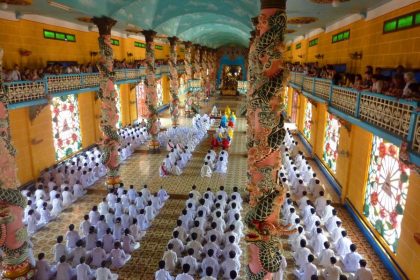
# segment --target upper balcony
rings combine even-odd
[[[375,93],[363,91],[358,91],[352,88],[342,87],[333,85],[331,80],[316,78],[305,76],[301,73],[291,72],[289,83],[294,88],[301,91],[303,95],[315,101],[327,104],[330,112],[377,135],[400,145],[405,141],[408,143],[410,152],[410,161],[420,166],[420,118],[419,103],[415,101],[410,101]]]
[[[76,94],[91,91],[95,91],[99,89],[99,73],[83,73],[79,74],[47,75],[42,79],[35,81],[20,81],[3,83],[4,87],[0,89],[0,91],[5,90],[8,96],[9,109],[25,107],[39,104],[46,103],[48,96],[67,94]],[[115,71],[115,80],[116,84],[136,83],[145,78],[146,74],[146,67],[141,67],[137,69],[123,69]],[[156,77],[159,78],[164,74],[169,74],[169,65],[161,65],[156,67]],[[184,65],[179,65],[177,70],[181,73],[184,73]]]

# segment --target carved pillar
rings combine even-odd
[[[205,94],[205,96],[210,96],[210,85],[209,80],[210,74],[209,61],[209,49],[206,47],[205,46],[203,50],[202,63],[202,68],[203,86],[203,90]]]
[[[277,174],[280,167],[280,146],[284,138],[285,132],[283,127],[284,121],[280,111],[281,101],[281,91],[285,84],[288,73],[282,66],[283,37],[287,22],[285,11],[286,0],[261,0],[261,12],[257,28],[258,32],[251,55],[256,58],[253,67],[255,78],[253,89],[249,94],[249,106],[248,123],[250,127],[249,132],[252,145],[248,150],[248,170],[249,176],[248,189],[250,193],[251,207],[245,217],[245,222],[252,233],[247,234],[249,262],[247,268],[247,279],[272,279],[272,274],[279,271],[282,257],[279,249],[283,244],[275,237],[294,233],[279,223],[280,217],[280,208],[284,200],[285,190],[282,185],[277,183]]]
[[[28,255],[27,230],[22,221],[24,213],[24,209],[27,203],[26,199],[17,188],[19,184],[17,177],[17,168],[15,158],[15,150],[11,141],[7,106],[8,102],[8,96],[6,91],[3,87],[3,80],[2,73],[0,73],[0,248],[3,252],[3,258],[1,264],[1,279],[33,279],[35,270],[28,261]],[[0,49],[0,70],[2,67],[3,49]]]
[[[185,63],[185,72],[187,77],[186,78],[187,82],[192,79],[192,43],[190,42],[185,42],[185,59],[184,57]]]
[[[217,73],[218,69],[217,64],[218,66],[217,56],[217,52],[216,50],[212,50],[211,57],[212,72],[211,75],[211,87],[213,92],[217,91],[216,90]]]
[[[149,134],[151,137],[149,144],[149,151],[154,152],[158,152],[160,145],[157,139],[158,134],[160,129],[159,127],[157,105],[157,96],[155,72],[155,48],[154,39],[157,33],[151,29],[146,31],[142,31],[145,37],[146,43],[146,78],[145,82],[146,94],[146,102],[148,109],[148,126]]]
[[[119,172],[120,162],[118,150],[120,145],[120,140],[117,131],[118,113],[117,104],[116,102],[118,93],[115,89],[115,80],[113,68],[113,51],[110,40],[112,27],[116,24],[116,21],[107,17],[94,17],[92,20],[94,24],[98,26],[99,34],[98,42],[99,44],[99,59],[97,63],[97,66],[99,70],[100,88],[98,94],[101,101],[101,129],[103,133],[103,142],[101,143],[102,157],[103,162],[107,167],[108,171],[107,176],[107,185],[114,185],[120,183]]]
[[[194,74],[193,73],[194,79],[198,80],[200,79],[201,69],[201,46],[197,44],[195,44],[194,47],[194,70],[193,68]]]
[[[170,54],[169,58],[170,76],[169,74],[170,81],[170,85],[171,101],[170,110],[172,122],[172,126],[175,127],[178,125],[179,109],[178,86],[178,80],[177,59],[177,45],[178,37],[171,37],[167,39],[169,39],[170,45]]]

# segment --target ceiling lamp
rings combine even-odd
[[[3,10],[4,4],[5,4],[25,6],[30,5],[32,4],[32,0],[0,0],[0,3],[2,3],[1,7]],[[7,9],[7,6],[6,7]]]
[[[53,7],[67,11],[71,11],[71,8],[70,7],[63,4],[52,1],[48,1],[48,4]]]
[[[336,7],[341,3],[345,2],[349,2],[351,0],[309,0],[312,2],[318,4],[330,4],[334,7]]]
[[[296,25],[309,24],[315,22],[319,19],[315,17],[292,17],[294,18],[289,18],[287,22],[289,24],[298,24]]]

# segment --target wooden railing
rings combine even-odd
[[[351,121],[357,119],[370,126],[372,130],[379,129],[399,139],[404,140],[411,144],[411,150],[416,153],[420,154],[420,113],[418,113],[418,102],[414,101],[410,101],[375,93],[360,91],[351,88],[336,86],[332,85],[331,80],[310,77],[306,77],[301,73],[291,72],[289,81],[294,87],[303,91],[306,96],[312,97],[316,100],[325,101],[329,107],[334,109]]]

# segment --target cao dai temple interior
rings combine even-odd
[[[420,109],[420,2],[415,0],[36,0],[0,0],[0,279],[15,280],[156,279],[160,280],[221,279],[280,279],[325,280],[420,279]]]

